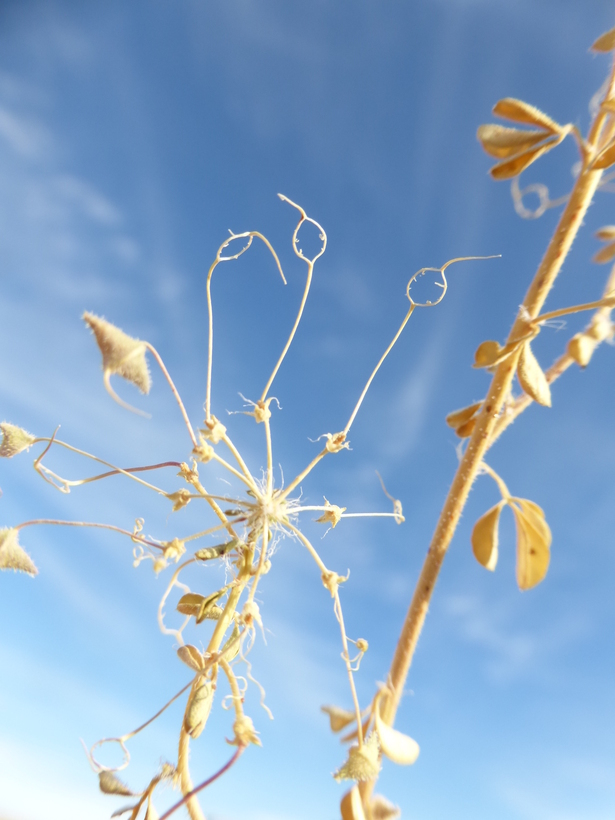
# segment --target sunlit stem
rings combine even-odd
[[[335,601],[334,608],[335,614],[340,626],[343,649],[342,656],[346,666],[352,696],[356,715],[357,727],[357,736],[359,748],[363,745],[363,734],[361,720],[361,712],[355,685],[352,666],[348,649],[348,642],[344,624],[342,609],[339,597],[339,589],[335,590]]]
[[[297,528],[289,522],[285,525],[295,534],[308,550],[321,571],[321,573],[328,573],[329,571],[323,562],[318,553],[309,541],[298,528]]]
[[[216,257],[208,272],[206,285],[209,324],[208,337],[208,358],[205,412],[207,421],[211,419],[211,390],[213,355],[213,307],[211,295],[211,280],[214,270],[220,262],[229,261],[237,259],[251,246],[253,238],[259,238],[267,247],[274,258],[284,284],[286,282],[278,256],[268,240],[261,233],[253,231],[239,234],[231,234],[230,238],[223,243],[218,250]],[[248,243],[236,254],[225,257],[221,256],[222,251],[227,247],[230,241],[247,237]]]
[[[151,418],[150,414],[137,408],[120,398],[111,385],[110,381],[111,373],[108,369],[103,372],[103,381],[105,388],[110,396],[118,405],[131,412],[144,418]]]
[[[282,499],[286,498],[312,470],[318,463],[323,458],[327,455],[329,451],[325,447],[310,463],[291,483],[280,495]]]
[[[18,530],[31,525],[51,525],[83,527],[106,529],[114,531],[127,536],[132,540],[157,549],[163,549],[160,544],[148,540],[134,533],[111,524],[107,524],[91,522],[71,521],[51,519],[36,519],[27,521],[15,526],[14,529]]]
[[[540,315],[532,320],[532,324],[537,324],[563,316],[579,312],[606,307],[611,307],[615,306],[615,295],[609,298],[607,297],[600,300],[576,306],[561,309]]]
[[[212,459],[220,464],[251,489],[256,491],[257,486],[251,475],[247,476],[237,470],[233,467],[224,459],[215,452],[212,455]]]
[[[219,658],[219,663],[225,674],[228,680],[231,692],[234,710],[237,718],[241,718],[243,714],[242,704],[243,698],[237,679],[228,661],[222,657]]]
[[[237,461],[242,471],[248,480],[254,485],[255,481],[252,475],[240,454],[226,433],[225,433],[222,439],[225,443]]]
[[[498,474],[483,461],[481,465],[481,471],[487,474],[494,480],[497,485],[504,500],[507,500],[511,498],[511,495],[505,483]]]
[[[195,562],[196,559],[192,558],[183,563],[176,568],[164,593],[159,603],[157,617],[159,627],[162,634],[173,635],[180,645],[184,645],[182,633],[190,619],[190,615],[186,617],[183,624],[180,629],[170,629],[165,626],[164,621],[164,614],[163,612],[166,601],[170,593],[175,586],[181,588],[186,592],[190,591],[189,587],[177,580],[180,573],[185,567]]]
[[[222,523],[206,530],[197,533],[181,539],[184,542],[188,542],[214,533],[222,529],[226,529],[226,523]]]
[[[270,422],[269,417],[265,417],[264,421],[266,436],[267,460],[267,496],[271,496],[273,485],[273,463],[272,446]]]
[[[155,358],[167,381],[178,405],[194,447],[197,447],[197,441],[182,400],[170,375],[162,359],[156,349],[149,343],[145,342],[146,347]]]
[[[261,547],[261,551],[258,564],[248,598],[248,602],[252,602],[254,599],[259,580],[262,574],[263,567],[266,559],[269,535],[269,529],[265,521],[263,528]]]
[[[346,436],[358,412],[370,386],[376,374],[397,341],[411,316],[416,306],[412,304],[393,339],[378,362],[367,382],[347,423],[343,431]]]

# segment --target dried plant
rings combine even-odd
[[[135,569],[150,562],[155,575],[165,572],[170,576],[158,608],[158,627],[176,643],[178,659],[187,667],[187,683],[157,713],[131,732],[95,742],[86,753],[104,794],[132,797],[132,803],[112,815],[158,819],[153,800],[158,785],[169,782],[181,789],[181,798],[159,818],[164,820],[184,805],[193,820],[204,819],[197,794],[231,767],[249,745],[261,745],[253,718],[244,711],[244,696],[250,683],[258,687],[265,712],[264,691],[253,675],[249,655],[263,623],[255,595],[261,578],[271,570],[275,545],[286,536],[307,549],[333,602],[349,684],[351,709],[324,705],[333,732],[347,732],[341,739],[351,745],[334,778],[354,782],[341,801],[342,820],[382,820],[399,816],[399,808],[373,792],[384,757],[402,766],[414,763],[420,752],[416,741],[393,727],[414,652],[441,567],[474,480],[484,473],[495,481],[502,499],[476,521],[471,538],[474,556],[487,570],[495,570],[498,558],[498,524],[504,507],[512,509],[517,530],[517,583],[523,591],[543,581],[549,568],[551,533],[542,508],[531,500],[511,495],[505,483],[484,460],[487,452],[507,427],[532,403],[551,407],[551,384],[574,363],[586,368],[597,346],[614,336],[611,313],[615,305],[615,266],[599,300],[540,313],[607,168],[615,164],[615,66],[605,85],[586,138],[574,124],[561,125],[530,104],[507,97],[496,104],[493,112],[514,126],[482,125],[477,136],[486,152],[498,161],[490,171],[495,180],[513,179],[515,206],[522,216],[539,217],[525,208],[518,178],[522,171],[571,134],[579,147],[580,165],[573,189],[562,201],[551,201],[544,186],[534,186],[542,212],[566,201],[565,209],[504,344],[488,339],[477,348],[473,366],[492,374],[484,399],[447,415],[446,422],[461,439],[460,462],[424,562],[386,681],[377,686],[370,704],[362,710],[353,680],[369,644],[347,634],[338,588],[349,578],[328,567],[301,529],[301,516],[318,513],[317,521],[332,528],[347,518],[365,516],[388,517],[400,525],[404,520],[401,503],[381,487],[394,508],[389,512],[351,511],[325,499],[322,505],[302,504],[300,484],[323,460],[349,447],[349,432],[373,380],[416,308],[435,307],[447,293],[446,269],[455,262],[494,257],[464,257],[418,271],[407,284],[408,309],[396,333],[371,373],[344,428],[321,434],[322,449],[287,486],[276,484],[273,464],[272,385],[294,338],[305,309],[316,262],[326,250],[326,231],[297,204],[281,196],[300,215],[292,237],[292,250],[308,271],[303,294],[291,332],[258,400],[246,400],[245,414],[264,430],[265,467],[260,474],[252,470],[211,408],[214,328],[211,282],[217,266],[246,254],[256,238],[264,243],[285,283],[279,257],[265,236],[255,231],[232,234],[221,244],[206,278],[209,331],[203,426],[195,430],[160,354],[150,343],[131,337],[106,320],[87,312],[83,317],[101,352],[104,384],[111,397],[125,408],[141,413],[118,396],[111,384],[111,376],[120,376],[146,394],[150,387],[148,353],[161,369],[179,409],[188,436],[188,459],[122,468],[60,440],[56,434],[36,436],[7,421],[1,424],[0,456],[10,458],[37,445],[43,445],[33,464],[40,477],[61,492],[119,475],[156,493],[174,513],[193,502],[206,505],[210,525],[188,536],[164,541],[143,535],[144,520],[137,519],[132,531],[104,522],[34,519],[0,530],[0,567],[36,575],[36,565],[19,541],[26,527],[44,525],[104,528],[131,540]],[[117,776],[131,761],[127,744],[181,696],[186,696],[176,762],[163,764],[144,788],[135,792]],[[215,773],[195,787],[189,770],[189,748],[204,732],[212,707],[218,702],[234,711],[232,754]],[[544,371],[530,346],[547,322],[580,311],[593,311],[585,331],[573,335],[560,359]],[[63,477],[42,462],[58,446],[103,466],[104,471],[76,480]],[[186,568],[215,561],[225,566],[226,581],[220,588],[195,591],[186,584]],[[299,246],[299,231],[306,222],[317,228],[322,246],[312,258],[305,255]],[[206,490],[208,464],[224,469],[230,480],[228,495],[214,494]],[[593,260],[601,264],[615,260],[615,226],[603,227],[596,235],[606,244]],[[123,764],[112,769],[98,760],[100,746],[117,743],[125,755]],[[438,296],[419,302],[412,286],[426,273],[433,273]],[[179,490],[164,489],[144,477],[174,469],[184,483]],[[615,28],[593,43],[595,52],[615,51]],[[164,608],[172,606],[184,620],[170,626]],[[515,376],[521,392],[512,394]]]

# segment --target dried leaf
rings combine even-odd
[[[495,569],[498,558],[498,528],[500,515],[505,502],[501,501],[485,513],[476,523],[472,532],[471,539],[474,556],[482,566],[491,571]]]
[[[142,393],[148,393],[151,385],[150,377],[145,355],[146,351],[145,343],[129,336],[109,322],[93,314],[85,312],[82,317],[92,331],[103,357],[103,369],[106,378],[116,373],[132,383],[140,389]]]
[[[374,795],[370,804],[372,820],[396,820],[401,817],[401,810],[381,795]]]
[[[550,560],[551,532],[544,518],[544,514],[540,507],[524,499],[514,499],[515,503],[511,504],[515,518],[517,534],[517,582],[520,589],[525,590],[532,588],[543,580],[547,572]]]
[[[23,429],[7,422],[2,422],[0,426],[2,433],[2,440],[0,444],[0,457],[10,458],[25,450],[27,450],[35,440],[34,436]]]
[[[603,149],[600,152],[596,157],[591,164],[591,170],[602,170],[609,167],[615,163],[615,140],[613,140]]]
[[[239,639],[241,634],[236,622],[233,627],[232,633],[223,646],[221,651],[227,662],[231,662],[239,653],[241,646]],[[226,654],[227,651],[233,644],[234,646],[232,650]]]
[[[478,412],[482,405],[482,401],[480,401],[458,410],[452,412],[446,416],[445,421],[451,428],[456,429],[470,421]]]
[[[493,109],[494,114],[503,118],[536,126],[536,127],[545,129],[553,133],[559,133],[562,128],[559,124],[537,108],[527,103],[517,99],[511,98],[504,98],[496,103]]]
[[[333,776],[338,782],[343,779],[351,779],[360,782],[373,779],[380,771],[378,736],[373,731],[362,746],[355,745],[350,747],[347,760]]]
[[[199,671],[203,669],[204,659],[202,654],[195,646],[188,644],[180,647],[177,651],[178,657],[187,665],[194,670]]]
[[[475,368],[489,367],[500,363],[510,356],[518,347],[518,343],[512,343],[502,347],[497,341],[487,340],[479,345],[475,353],[475,360],[473,366]]]
[[[537,131],[513,129],[495,124],[486,124],[479,127],[477,131],[477,137],[485,151],[489,154],[499,159],[511,158],[522,152],[531,148],[548,137],[551,132],[543,130]]]
[[[195,556],[196,560],[204,561],[211,560],[225,555],[232,550],[238,547],[242,542],[238,539],[232,539],[231,541],[196,551]]]
[[[379,705],[379,701],[375,710],[375,729],[378,736],[381,752],[387,757],[394,762],[400,765],[412,765],[418,758],[420,749],[419,745],[415,740],[393,728],[384,722],[380,716]]]
[[[219,607],[214,607],[215,603],[226,591],[226,587],[217,591],[206,597],[196,593],[188,593],[181,597],[176,607],[177,611],[183,614],[196,617],[196,624],[200,624],[205,618],[217,620],[220,614]]]
[[[215,689],[215,685],[209,681],[205,681],[197,689],[192,692],[191,697],[184,720],[184,726],[189,735],[194,739],[198,738],[204,729],[211,710]]]
[[[531,349],[529,342],[523,345],[519,359],[517,370],[517,377],[521,386],[525,393],[538,403],[544,406],[551,407],[551,395],[550,388],[545,375],[537,361]]]
[[[130,790],[127,785],[122,782],[114,773],[106,770],[99,771],[99,786],[102,793],[126,796],[135,796],[135,793]]]
[[[490,169],[490,173],[494,179],[498,180],[514,178],[524,171],[527,167],[545,153],[552,149],[561,142],[562,138],[559,136],[550,138],[537,147],[530,149],[519,154],[513,158],[497,164]]]
[[[597,238],[602,241],[611,241],[615,240],[615,226],[605,226],[594,233]]]
[[[464,424],[460,425],[455,431],[456,435],[457,435],[461,438],[466,438],[471,436],[476,424],[476,418],[474,417]]]
[[[358,786],[355,785],[351,790],[344,795],[341,801],[340,806],[342,820],[366,820],[360,793]]]
[[[592,259],[593,262],[599,264],[611,262],[615,257],[615,241],[606,245],[597,252]]]
[[[600,36],[591,46],[591,50],[598,52],[606,53],[613,50],[615,47],[615,27]]]
[[[37,568],[32,560],[25,550],[21,547],[18,541],[18,530],[14,528],[0,528],[0,570],[11,569],[15,571],[20,571],[35,576],[38,572]]]
[[[339,732],[356,720],[356,714],[348,710],[345,710],[333,705],[326,705],[321,707],[321,711],[329,716],[330,723],[330,727],[333,732]]]
[[[592,338],[585,333],[578,333],[569,340],[567,347],[567,353],[582,369],[588,365],[597,346],[598,341]]]

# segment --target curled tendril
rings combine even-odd
[[[292,242],[293,249],[296,255],[301,259],[312,265],[324,254],[327,242],[327,237],[325,232],[320,224],[308,216],[303,208],[282,194],[278,194],[279,198],[299,211],[300,215],[300,219],[293,233]],[[304,222],[308,222],[315,226],[319,232],[319,238],[322,243],[320,251],[311,259],[307,258],[298,246],[298,233],[301,227]]]
[[[499,255],[479,256],[472,256],[455,258],[448,261],[440,268],[430,267],[426,267],[419,270],[412,276],[408,282],[406,290],[406,295],[410,303],[414,307],[431,307],[440,303],[443,299],[447,291],[448,285],[444,271],[451,265],[461,261],[484,260],[502,257]],[[412,284],[420,277],[429,271],[438,272],[442,275],[442,282],[435,282],[435,285],[441,288],[442,292],[436,301],[427,301],[423,303],[417,302],[413,300],[410,294]]]

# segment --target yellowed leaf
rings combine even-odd
[[[530,149],[519,154],[513,158],[497,164],[490,169],[490,173],[494,179],[498,180],[514,178],[524,171],[527,167],[545,153],[552,149],[561,142],[562,138],[558,136],[550,138],[537,147]]]
[[[613,140],[598,154],[591,164],[591,170],[602,170],[609,167],[615,163],[615,140]]]
[[[493,109],[494,114],[503,118],[536,126],[536,127],[545,129],[553,133],[558,133],[563,129],[560,125],[547,115],[536,107],[515,98],[504,98],[496,103]]]
[[[613,50],[615,47],[615,27],[600,36],[591,46],[591,50],[598,52],[606,53]]]
[[[330,727],[333,732],[339,732],[356,720],[356,714],[351,711],[342,709],[339,707],[332,705],[326,705],[321,707],[321,711],[329,716],[330,723]]]
[[[468,421],[456,428],[455,433],[461,438],[466,438],[471,436],[476,424],[476,418],[474,417]]]
[[[551,395],[550,388],[545,375],[537,361],[531,349],[529,341],[523,345],[519,359],[517,370],[517,376],[520,384],[525,393],[538,403],[544,406],[551,407]]]
[[[375,709],[375,728],[379,741],[381,750],[384,755],[394,762],[400,765],[412,765],[417,759],[419,754],[420,748],[417,742],[409,736],[396,730],[384,722],[381,717],[379,708],[380,696]]]
[[[518,347],[518,342],[511,343],[503,347],[496,341],[488,340],[479,345],[475,353],[475,360],[473,366],[475,368],[489,367],[500,363],[510,356]]]
[[[184,719],[184,726],[189,735],[194,739],[198,738],[204,729],[211,710],[215,689],[215,685],[209,681],[205,681],[196,690],[191,693],[190,700]]]
[[[200,651],[193,645],[188,644],[180,647],[177,651],[178,657],[187,665],[195,671],[199,671],[203,668],[204,658]]]
[[[517,537],[517,565],[516,570],[518,587],[522,590],[527,590],[535,586],[543,580],[547,572],[550,560],[550,552],[551,534],[542,512],[538,506],[521,499],[515,499],[511,505],[515,518]]]
[[[498,558],[498,531],[500,515],[505,502],[501,501],[485,513],[475,524],[472,532],[471,539],[474,556],[482,566],[491,571],[495,569]]]
[[[533,147],[548,137],[551,132],[543,130],[538,131],[513,129],[495,124],[480,125],[477,131],[477,137],[486,153],[499,159],[510,158]]]
[[[447,415],[445,419],[446,422],[451,428],[456,429],[472,419],[477,413],[482,405],[482,401],[479,401],[461,409],[452,412]]]
[[[615,240],[615,226],[607,225],[595,232],[595,237],[602,241],[606,241],[610,242]]]
[[[358,786],[355,785],[351,790],[344,795],[341,801],[340,806],[342,820],[366,820],[361,798]]]

